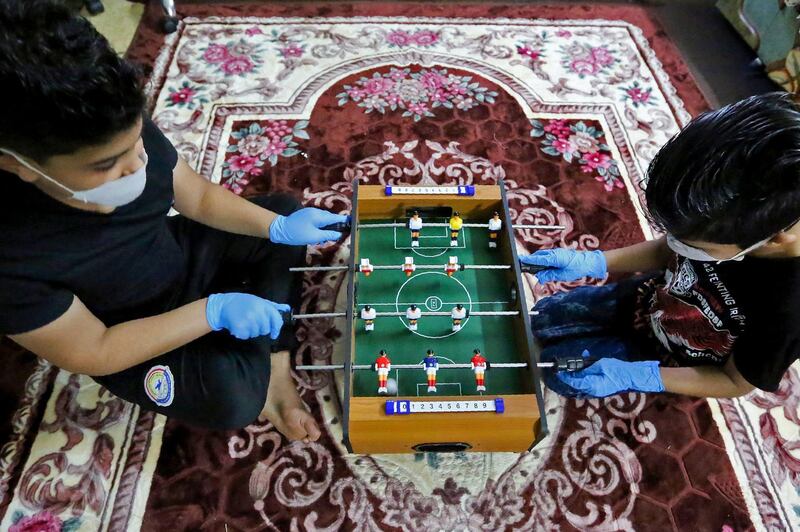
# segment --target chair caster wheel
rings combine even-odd
[[[98,15],[104,11],[104,7],[101,0],[85,0],[85,6],[90,15]]]
[[[165,17],[162,22],[162,28],[165,33],[172,33],[176,31],[178,24],[178,19],[175,17]]]

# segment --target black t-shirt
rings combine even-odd
[[[59,202],[12,174],[0,172],[0,334],[14,334],[32,330],[52,322],[66,311],[76,295],[107,326],[148,315],[161,306],[180,283],[185,271],[183,253],[167,226],[167,214],[173,203],[173,170],[177,162],[177,154],[173,146],[150,120],[145,120],[142,136],[148,159],[146,185],[142,195],[131,203],[117,208],[110,214],[82,211]]]
[[[748,256],[742,261],[727,261],[722,263],[694,261],[674,255],[663,278],[653,282],[646,303],[645,317],[653,334],[679,365],[724,365],[731,355],[737,369],[748,382],[762,390],[775,391],[787,369],[800,355],[800,258],[767,259]]]

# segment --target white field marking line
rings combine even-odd
[[[433,339],[440,339],[448,337],[458,333],[465,327],[469,320],[472,309],[472,301],[469,292],[466,288],[463,283],[454,277],[450,277],[441,272],[427,271],[408,278],[398,290],[396,295],[395,306],[397,312],[401,312],[399,308],[399,296],[403,288],[411,281],[426,275],[442,275],[457,282],[462,288],[466,294],[469,301],[468,314],[467,318],[463,322],[461,328],[457,331],[452,331],[448,334],[441,336],[431,336],[420,333],[416,331],[411,331],[401,315],[398,318],[406,329],[407,329],[414,334],[424,338]]]
[[[437,382],[436,387],[443,386],[458,386],[458,395],[463,396],[461,385],[461,383],[443,382]],[[416,391],[418,397],[421,397],[420,392],[420,387],[423,386],[427,387],[427,383],[416,383],[417,388]]]

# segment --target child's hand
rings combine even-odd
[[[209,295],[206,310],[206,317],[210,327],[214,330],[226,329],[235,337],[243,340],[265,335],[269,335],[274,340],[278,338],[283,324],[283,318],[280,312],[290,312],[291,306],[284,304],[278,304],[251,294],[237,293],[222,293]]]
[[[664,392],[664,385],[660,373],[658,361],[629,362],[612,358],[603,358],[583,370],[571,373],[564,371],[557,372],[555,376],[564,383],[585,394],[596,397],[604,397],[627,391],[654,392]]]
[[[605,257],[601,251],[579,251],[557,248],[546,250],[540,250],[530,255],[520,257],[521,262],[527,264],[547,267],[547,269],[536,273],[537,279],[543,283],[557,281],[573,281],[586,276],[591,278],[600,279],[604,278],[607,273],[607,267]]]
[[[339,215],[324,210],[308,207],[299,210],[287,216],[279,215],[271,222],[269,230],[269,237],[271,241],[279,244],[298,245],[311,245],[339,239],[341,235],[339,231],[321,230],[326,226],[346,222],[348,218],[346,215]]]

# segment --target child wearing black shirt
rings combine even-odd
[[[578,373],[549,372],[545,377],[547,384],[559,393],[574,396],[606,396],[629,390],[648,392],[666,391],[706,397],[737,397],[755,388],[775,392],[784,373],[800,354],[800,237],[800,111],[787,93],[758,95],[697,117],[659,151],[649,167],[646,189],[647,210],[654,225],[666,233],[662,238],[611,251],[541,250],[521,260],[549,268],[536,275],[541,282],[572,281],[585,276],[603,280],[607,273],[650,272],[611,285],[580,288],[540,300],[532,321],[534,332],[544,345],[542,359],[585,353],[602,359]]]

